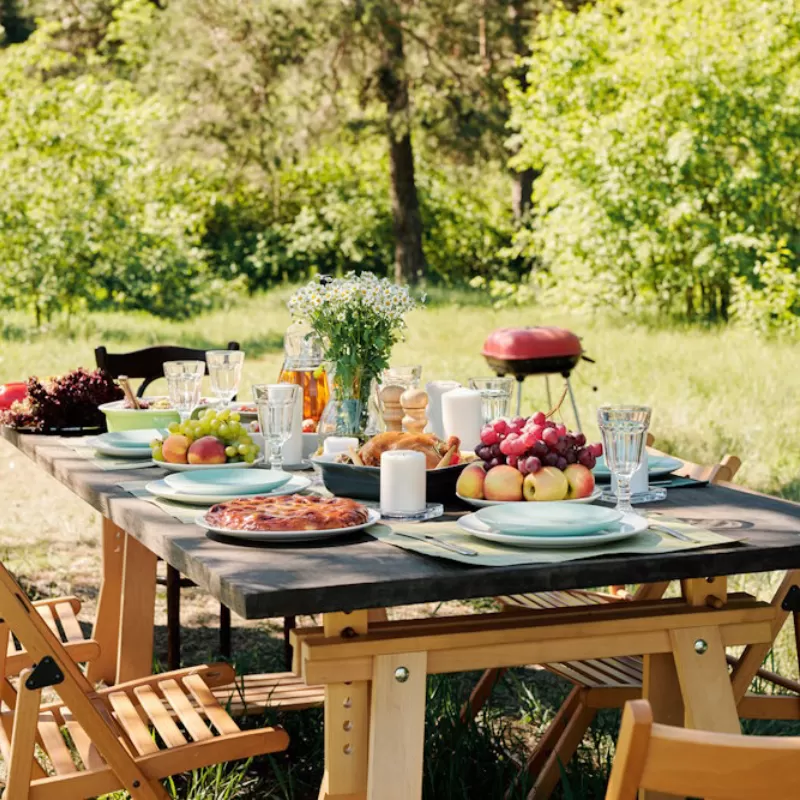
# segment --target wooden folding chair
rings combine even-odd
[[[635,594],[628,593],[624,586],[612,586],[608,592],[584,590],[554,591],[511,595],[496,598],[501,604],[503,610],[518,610],[523,607],[532,610],[543,610],[560,607],[575,606],[587,606],[629,600],[659,600],[668,588],[668,581],[640,586]],[[714,483],[733,480],[742,463],[736,456],[726,455],[717,465],[704,466],[685,461],[676,473],[684,477],[689,477]],[[491,669],[485,671],[474,687],[467,702],[462,710],[462,719],[473,718],[486,703],[494,687],[506,671],[501,669]],[[653,445],[654,438],[648,433],[648,446]]]
[[[726,800],[760,800],[764,798],[800,798],[800,739],[792,737],[767,737],[712,733],[685,729],[654,723],[650,704],[642,699],[626,703],[615,757],[606,794],[606,800],[636,800],[640,789],[681,797],[722,798]]]
[[[0,637],[17,637],[34,665],[21,671],[15,709],[0,715],[0,749],[7,763],[6,800],[54,800],[88,798],[123,789],[135,800],[167,800],[168,796],[160,782],[164,777],[215,764],[286,749],[289,737],[279,727],[243,732],[212,694],[212,685],[231,682],[234,673],[228,665],[214,665],[162,674],[95,691],[62,644],[5,568],[0,564]],[[40,705],[44,688],[53,689],[60,702]],[[6,650],[0,646],[0,667],[5,668]]]

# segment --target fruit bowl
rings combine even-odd
[[[119,400],[99,406],[100,411],[105,415],[108,432],[115,432],[138,429],[167,428],[170,424],[180,422],[180,416],[176,410],[161,408],[135,409],[124,407],[125,400]],[[148,398],[149,402],[162,398]]]
[[[516,503],[523,505],[532,505],[533,503],[560,502],[579,504],[590,504],[600,499],[603,493],[601,489],[595,489],[591,495],[584,497],[554,501],[524,501],[490,500],[470,498],[457,493],[458,499],[472,507],[479,508]]]
[[[380,500],[380,468],[338,463],[334,461],[335,457],[322,455],[311,459],[320,469],[325,487],[336,496],[367,500]],[[454,466],[426,470],[426,500],[430,503],[452,503],[456,495],[455,487],[459,476],[467,463],[462,463]]]

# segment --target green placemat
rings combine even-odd
[[[91,438],[84,438],[78,443],[69,443],[69,445],[76,453],[80,457],[89,460],[93,465],[102,470],[107,471],[124,471],[138,469],[152,468],[153,465],[150,459],[127,459],[110,457],[99,454],[93,447]]]
[[[695,541],[685,542],[651,530],[646,531],[629,539],[595,547],[560,549],[525,549],[501,545],[479,539],[463,532],[454,524],[435,522],[404,524],[393,523],[391,527],[382,523],[369,528],[368,533],[378,540],[419,554],[476,566],[492,566],[503,567],[537,563],[548,564],[619,554],[661,554],[727,544],[738,541],[736,537],[725,536],[681,522],[670,517],[660,516],[657,521],[675,528],[691,537]],[[474,551],[477,555],[462,555],[445,549],[432,542],[425,542],[397,535],[394,531],[406,531],[415,535],[429,534],[441,541]]]

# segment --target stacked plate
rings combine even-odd
[[[579,505],[563,502],[544,503],[520,503],[487,507],[459,519],[458,524],[466,532],[475,537],[496,543],[527,548],[573,548],[592,547],[626,539],[646,530],[648,525],[646,520],[635,514],[624,515],[616,510],[588,505]]]
[[[105,433],[96,437],[94,444],[95,450],[102,455],[120,458],[151,459],[151,449],[150,444],[154,439],[161,438],[166,432],[156,429],[138,429],[132,430]]]
[[[669,456],[648,455],[648,475],[650,479],[659,478],[664,478],[683,465],[682,461],[676,458]],[[611,479],[611,473],[603,456],[597,459],[593,472],[597,482],[609,482]]]
[[[254,495],[265,496],[290,494],[301,491],[310,485],[310,480],[281,471],[260,469],[250,470],[239,465],[239,469],[218,468],[199,471],[173,473],[160,480],[152,481],[145,486],[146,490],[157,497],[191,505],[208,506],[241,497]]]

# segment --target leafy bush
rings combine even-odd
[[[564,292],[594,304],[612,304],[617,308],[648,308],[689,317],[727,318],[735,287],[737,316],[747,316],[764,299],[770,319],[789,319],[797,312],[796,301],[785,300],[800,260],[800,147],[800,7],[792,0],[602,0],[574,14],[558,10],[542,22],[529,64],[528,89],[512,89],[514,122],[519,132],[517,165],[543,171],[535,186],[538,213],[525,242]],[[780,253],[780,268],[775,265],[768,253]]]
[[[201,215],[194,203],[198,177],[187,164],[160,159],[156,140],[168,117],[168,111],[156,96],[144,100],[127,81],[107,80],[77,71],[74,57],[49,47],[49,28],[40,29],[26,42],[0,52],[0,261],[0,297],[4,304],[32,310],[38,318],[50,316],[55,310],[110,307],[145,310],[161,316],[186,317],[209,303],[209,275],[200,246]]]

